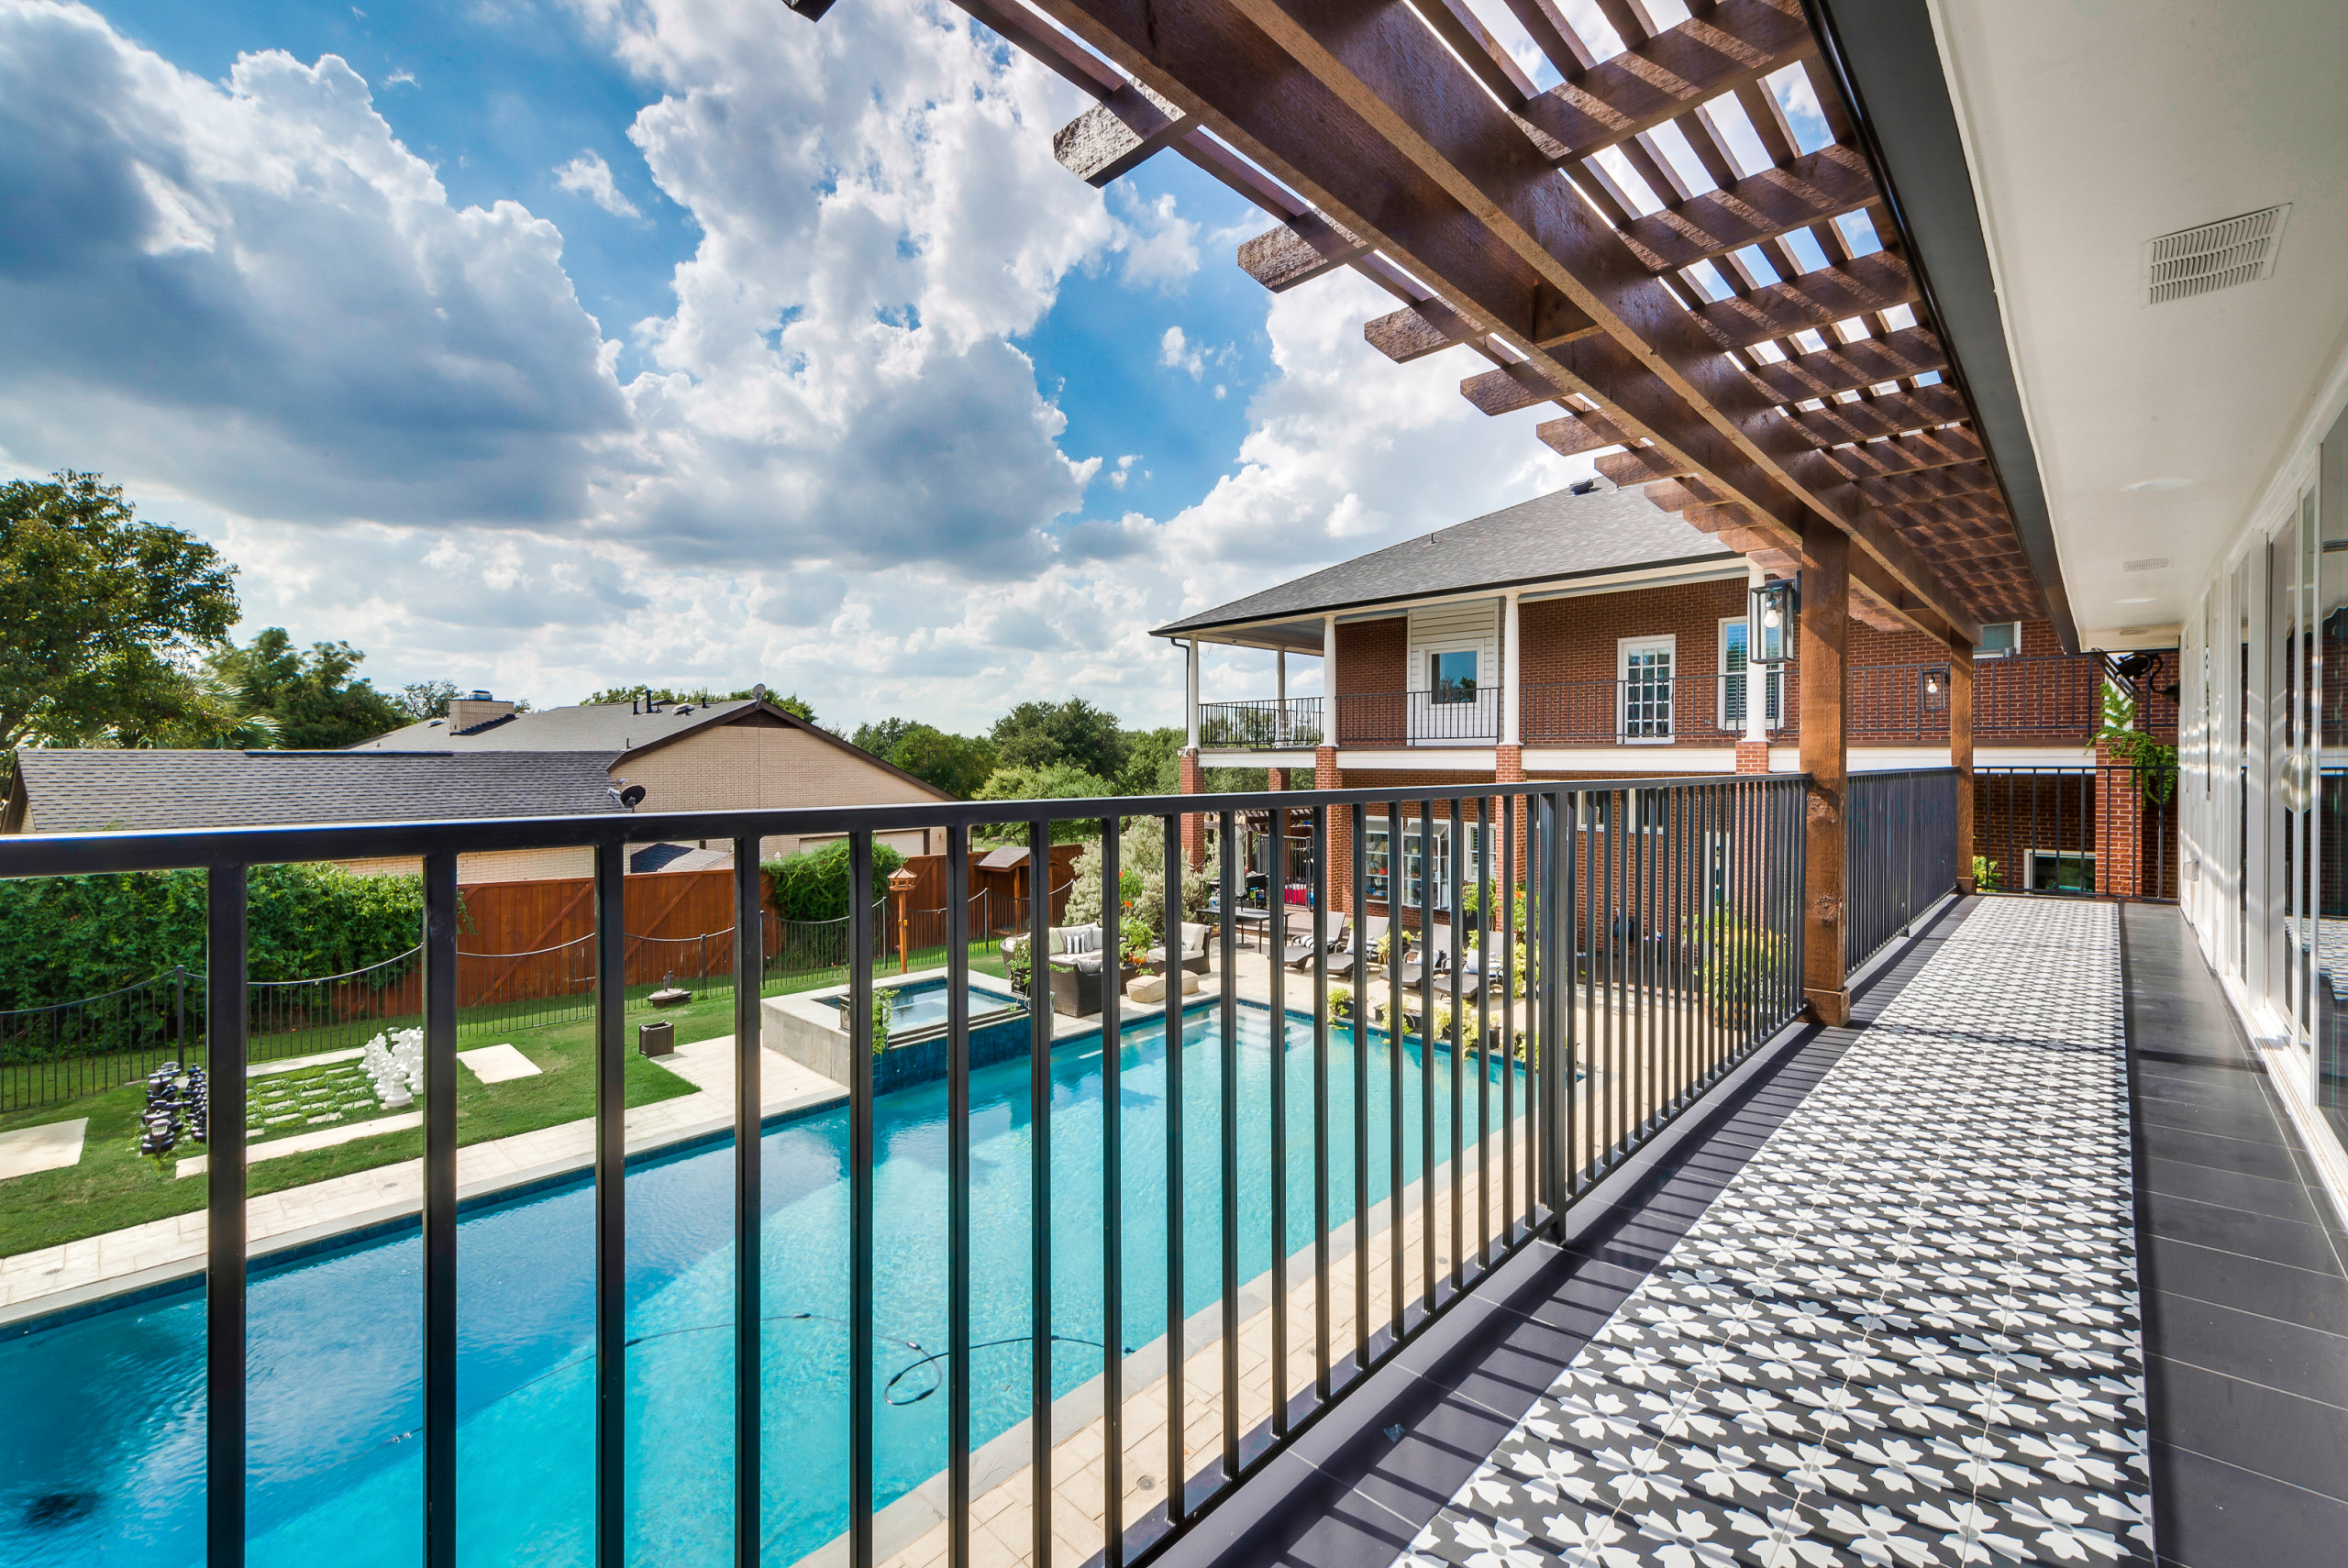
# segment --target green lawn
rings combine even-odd
[[[201,1177],[178,1178],[170,1158],[159,1164],[136,1154],[144,1083],[133,1082],[103,1093],[0,1116],[0,1132],[87,1116],[90,1121],[82,1159],[75,1166],[0,1181],[0,1257],[46,1247],[203,1208],[206,1184]],[[533,1026],[509,1010],[497,1021],[471,1013],[460,1020],[460,1050],[501,1042],[513,1043],[542,1069],[538,1077],[486,1086],[460,1069],[459,1143],[496,1140],[593,1114],[593,1018]],[[726,979],[681,983],[696,992],[691,1003],[656,1014],[642,999],[654,987],[634,988],[630,996],[627,1103],[637,1107],[693,1091],[692,1084],[634,1054],[634,1025],[657,1015],[675,1022],[679,1044],[733,1032],[733,991]],[[249,1168],[249,1191],[273,1192],[422,1156],[422,1132],[412,1130],[254,1164]],[[347,1031],[256,1040],[256,1055],[278,1061],[350,1044]],[[844,983],[844,970],[770,977],[762,989],[770,996]],[[1001,955],[991,943],[972,944],[971,968],[1001,976]],[[943,967],[943,947],[912,954],[911,969]],[[260,1137],[283,1136],[308,1129],[307,1121],[270,1127]],[[295,1069],[306,1078],[332,1079],[329,1069]],[[382,1027],[404,1027],[414,1021],[391,1020]]]

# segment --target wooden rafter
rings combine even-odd
[[[1491,414],[1555,404],[1538,436],[1561,453],[1623,450],[1600,461],[1636,484],[1668,477],[1684,516],[1762,558],[1787,558],[1809,529],[1832,526],[1854,538],[1852,580],[1862,603],[1954,639],[2036,594],[1938,334],[1897,248],[1865,252],[1866,221],[1892,239],[1882,196],[1796,0],[1718,0],[1673,28],[1655,28],[1639,0],[1593,0],[1624,47],[1601,61],[1550,0],[1503,0],[1563,79],[1543,93],[1461,0],[1364,6],[1352,0],[1030,0],[1049,24],[1013,0],[957,0],[1096,101],[1055,138],[1063,163],[1101,184],[1159,149],[1173,149],[1271,215],[1278,226],[1242,247],[1242,266],[1273,290],[1349,267],[1379,284],[1401,307],[1365,324],[1366,339],[1397,362],[1466,345],[1494,367],[1462,381],[1462,393]],[[1765,78],[1790,67],[1810,76],[1831,140],[1803,149]],[[1767,162],[1734,154],[1723,118],[1749,123]]]

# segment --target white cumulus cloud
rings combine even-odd
[[[599,153],[589,149],[553,171],[558,188],[587,196],[593,204],[611,215],[631,220],[641,220],[643,215],[634,203],[616,188],[610,167]]]

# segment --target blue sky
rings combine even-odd
[[[379,682],[440,677],[552,703],[632,680],[770,684],[804,692],[831,723],[903,712],[977,726],[1020,697],[1080,692],[1142,723],[1176,717],[1179,662],[1146,628],[1339,558],[1552,489],[1580,473],[1532,441],[1533,412],[1488,421],[1456,396],[1462,353],[1394,368],[1362,344],[1358,324],[1391,303],[1350,275],[1270,297],[1231,261],[1263,216],[1171,155],[1097,193],[1051,162],[1049,132],[1082,106],[1074,91],[928,0],[845,0],[818,28],[767,0],[429,0],[369,8],[270,0],[214,5],[0,0],[0,184],[22,219],[0,243],[0,310],[30,324],[0,400],[0,470],[93,468],[125,484],[144,513],[214,537],[240,566],[248,622],[360,645]],[[1210,688],[1251,696],[1269,673],[1246,656],[1211,662]]]

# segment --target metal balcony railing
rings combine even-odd
[[[134,1434],[139,1539],[231,1568],[246,1560],[249,1497],[258,1518],[296,1504],[325,1530],[379,1506],[333,1489],[348,1442],[311,1452],[288,1422],[327,1406],[389,1443],[415,1440],[421,1562],[460,1561],[458,1292],[468,1269],[500,1255],[458,1209],[459,854],[591,846],[594,858],[593,1290],[564,1341],[587,1351],[579,1399],[548,1399],[498,1429],[506,1448],[561,1449],[575,1431],[592,1452],[593,1557],[634,1551],[759,1560],[778,1494],[801,1503],[851,1568],[869,1568],[877,1511],[933,1479],[955,1532],[968,1531],[975,1452],[1023,1429],[1037,1562],[1049,1562],[1059,1488],[1093,1487],[1108,1561],[1131,1560],[1188,1529],[1560,1215],[1630,1152],[1696,1103],[1801,1007],[1802,776],[1360,790],[0,839],[0,878],[203,867],[208,875],[205,1348],[157,1377]],[[421,856],[421,1239],[376,1238],[366,1244],[417,1248],[420,1386],[403,1354],[385,1354],[389,1317],[359,1335],[301,1338],[301,1356],[248,1359],[249,1291],[311,1261],[249,1260],[247,1230],[248,867]],[[764,960],[758,844],[770,836],[846,835],[849,845],[847,1083],[842,1109],[771,1131],[801,1151],[794,1181],[820,1169],[837,1203],[793,1187],[792,1213],[836,1215],[816,1257],[763,1258],[777,1220],[763,1188],[761,1004],[758,987],[735,987],[730,1221],[697,1264],[731,1285],[695,1310],[732,1341],[692,1375],[662,1375],[663,1336],[627,1312],[633,1264],[653,1269],[670,1233],[637,1241],[626,1128],[626,851],[631,841],[734,842],[736,973]],[[1154,821],[1164,861],[1146,868],[1179,889],[1190,815],[1218,847],[1222,908],[1233,908],[1249,817],[1267,817],[1276,840],[1296,825],[1312,841],[1309,907],[1273,902],[1264,1002],[1242,1001],[1235,927],[1226,923],[1202,999],[1168,987],[1163,1009],[1057,1044],[1049,1009],[1035,1007],[1012,1060],[972,1061],[969,892],[972,830],[1010,823],[1040,860],[1060,823],[1101,833],[1081,870],[1107,909],[1127,891],[1120,832]],[[872,868],[876,835],[941,827],[946,840],[944,1094],[903,1131],[877,1096],[873,997],[886,918]],[[636,1477],[714,1494],[681,1514],[710,1539],[654,1546],[630,1467],[659,1464],[649,1433],[692,1430],[713,1400],[728,1405],[729,1463],[692,1463]],[[1372,866],[1372,816],[1385,824],[1385,855],[1447,885],[1447,910],[1401,911],[1421,951],[1376,966],[1357,889],[1393,867]],[[1128,1397],[1160,1383],[1164,1450],[1128,1460]],[[113,1451],[73,1427],[101,1402],[63,1392],[38,1414],[49,1441]],[[837,1326],[840,1352],[768,1354],[780,1324]],[[1270,1395],[1242,1399],[1243,1342],[1263,1331],[1276,1370]],[[474,1496],[509,1497],[497,1443],[464,1451]],[[1015,1125],[1025,1158],[973,1160],[973,1133]],[[908,1399],[880,1359],[907,1346],[931,1380]],[[1028,952],[1047,951],[1050,905],[1028,910]],[[974,1342],[974,1302],[1014,1337]],[[71,1333],[132,1298],[78,1303]],[[657,1188],[655,1229],[676,1224],[675,1185]],[[260,1315],[282,1340],[291,1297],[273,1295]],[[766,1411],[788,1362],[788,1410]]]
[[[1520,733],[1524,744],[1574,745],[1696,744],[1715,746],[1733,743],[1743,732],[1747,676],[1679,675],[1662,680],[1599,680],[1527,684],[1523,689]],[[1772,716],[1787,713],[1788,681],[1782,675],[1769,677],[1762,689]]]
[[[1247,749],[1310,748],[1323,744],[1323,699],[1295,698],[1284,700],[1229,701],[1200,704],[1200,743],[1202,748]]]
[[[1337,698],[1338,744],[1361,745],[1492,744],[1500,734],[1501,691],[1495,687],[1466,692],[1413,691],[1340,694]]]

